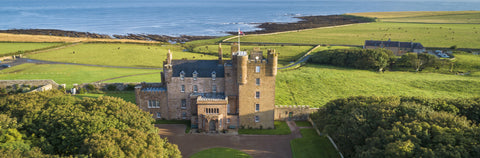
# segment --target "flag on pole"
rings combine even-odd
[[[239,28],[238,35],[245,35],[242,31],[241,32]]]

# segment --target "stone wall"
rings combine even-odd
[[[318,108],[311,108],[307,105],[287,105],[278,105],[276,106],[275,107],[275,120],[286,120],[290,118],[292,119],[290,120],[307,120],[310,114],[314,112],[318,111]]]
[[[20,85],[27,85],[39,87],[50,84],[52,85],[52,88],[58,88],[59,85],[54,81],[52,80],[0,80],[0,88],[6,88],[7,86]]]

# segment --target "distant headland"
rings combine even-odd
[[[102,39],[128,39],[135,40],[152,41],[176,43],[188,42],[189,41],[215,38],[218,36],[203,36],[181,35],[177,37],[173,36],[162,35],[152,34],[142,34],[110,35],[98,33],[84,32],[71,31],[52,29],[10,29],[8,30],[0,30],[0,33],[22,34],[37,35],[44,35],[68,37],[93,38]],[[261,30],[246,32],[248,34],[259,34],[279,32],[314,28],[359,23],[372,22],[376,19],[371,18],[349,15],[327,15],[325,16],[311,16],[295,17],[301,19],[300,21],[291,23],[281,23],[267,22],[258,24],[257,28],[261,28]],[[228,34],[236,35],[238,33],[236,31],[232,31]]]

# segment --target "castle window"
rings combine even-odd
[[[260,98],[260,93],[261,92],[257,91],[255,96],[256,98]]]
[[[230,104],[227,104],[227,113],[230,113]]]
[[[260,78],[256,78],[256,84],[257,86],[260,85]]]
[[[258,112],[260,107],[260,106],[261,105],[257,104],[255,106],[255,111]]]
[[[182,113],[182,118],[185,119],[186,119],[187,115],[187,113],[185,112]]]
[[[152,101],[150,100],[148,100],[148,108],[152,108]]]
[[[193,88],[193,92],[195,92],[195,94],[198,90],[198,89],[197,85],[194,85]]]
[[[219,122],[219,127],[223,126],[222,125],[222,119],[220,119]]]
[[[160,112],[156,112],[157,117],[156,115],[157,118],[161,118],[161,113]]]
[[[259,116],[255,116],[255,122],[260,122]]]
[[[216,93],[217,89],[216,85],[212,85],[212,92],[215,93]]]
[[[159,101],[155,101],[156,103],[156,108],[160,108],[160,104]]]
[[[193,76],[193,80],[197,80],[197,78],[198,72],[196,71],[194,71],[192,75]]]
[[[184,70],[183,72],[182,70],[180,73],[180,79],[183,80],[184,80],[185,74]]]
[[[159,101],[152,100],[148,100],[148,108],[160,108],[160,106]]]
[[[181,109],[186,109],[186,99],[182,99],[181,102]]]
[[[212,78],[212,80],[215,80],[216,78],[216,72],[214,70],[211,74]]]
[[[181,92],[185,92],[185,85],[181,85]]]
[[[227,123],[226,121],[227,124],[230,123],[230,118],[227,118]]]
[[[260,71],[260,66],[256,66],[256,71],[254,72],[259,73]]]

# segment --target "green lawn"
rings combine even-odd
[[[50,47],[62,44],[64,43],[16,43],[4,42],[0,42],[0,55],[10,53],[15,53],[13,52],[32,50],[39,49],[43,48]]]
[[[75,95],[76,97],[81,98],[85,97],[92,98],[97,98],[101,96],[108,96],[120,98],[128,102],[130,102],[136,104],[135,95],[136,94],[132,91],[116,91],[110,92],[112,91],[107,91],[103,94],[94,94],[90,93],[84,94],[79,94]]]
[[[160,73],[161,72],[154,72],[153,74],[137,75],[136,76],[124,77],[116,79],[104,81],[104,83],[118,83],[133,82],[131,81],[138,82],[161,82]]]
[[[291,146],[292,150],[293,158],[329,158],[340,157],[340,156],[328,139],[326,136],[319,136],[313,128],[309,128],[311,129],[300,129],[301,135],[302,133],[302,138],[298,138],[290,141]]]
[[[242,41],[249,42],[292,43],[323,44],[363,45],[365,40],[386,40],[390,39],[394,41],[411,41],[418,42],[427,47],[449,47],[455,45],[459,48],[480,48],[480,26],[477,24],[430,24],[408,23],[375,22],[373,23],[367,23],[329,28],[319,28],[308,30],[304,30],[296,32],[281,33],[272,35],[248,35],[242,37]]]
[[[209,148],[211,149],[207,149],[194,154],[189,158],[251,158],[251,156],[241,151],[229,148]]]
[[[329,66],[323,66],[311,64],[310,64],[295,70],[285,71],[281,71],[277,74],[276,81],[276,94],[275,103],[278,105],[309,105],[313,107],[319,107],[332,100],[339,98],[345,98],[351,96],[421,96],[437,98],[451,98],[474,97],[480,96],[480,75],[476,73],[471,75],[463,76],[452,75],[433,73],[393,72],[380,73],[366,70],[359,70]]]
[[[268,135],[286,135],[291,133],[290,129],[286,123],[285,121],[275,121],[274,123],[275,129],[239,129],[238,132],[240,134],[251,134]]]
[[[480,71],[480,55],[473,55],[469,53],[454,53],[455,58],[454,63],[455,61],[455,70],[460,71],[466,72],[471,71],[476,71],[474,72]]]
[[[311,122],[305,121],[295,121],[296,126],[301,127],[311,127],[313,126],[309,123]]]
[[[72,87],[74,83],[80,84],[83,83],[89,83],[94,82],[105,79],[121,76],[137,74],[150,73],[160,72],[160,70],[131,69],[119,68],[92,67],[90,66],[66,65],[59,64],[28,64],[20,65],[6,69],[0,71],[0,80],[19,80],[26,79],[24,80],[35,79],[51,79],[60,84],[67,84],[67,87]],[[133,78],[127,82],[141,82],[144,81],[140,78]]]
[[[360,16],[370,17],[382,19],[404,18],[407,17],[432,17],[436,16],[457,15],[470,15],[472,16],[463,20],[468,20],[468,18],[475,18],[479,13],[480,15],[480,11],[402,11],[400,12],[373,12],[353,13],[349,13],[349,15],[353,15]]]
[[[213,56],[186,52],[182,52],[183,48],[178,46],[172,45],[161,46],[157,45],[128,44],[92,43],[88,43],[86,44],[80,44],[75,46],[38,54],[30,55],[27,57],[34,59],[53,61],[75,63],[102,65],[120,66],[141,67],[156,67],[160,68],[163,67],[163,62],[166,58],[166,55],[169,49],[172,51],[173,57],[175,59],[181,59],[185,58],[190,59],[217,59],[217,56]]]

